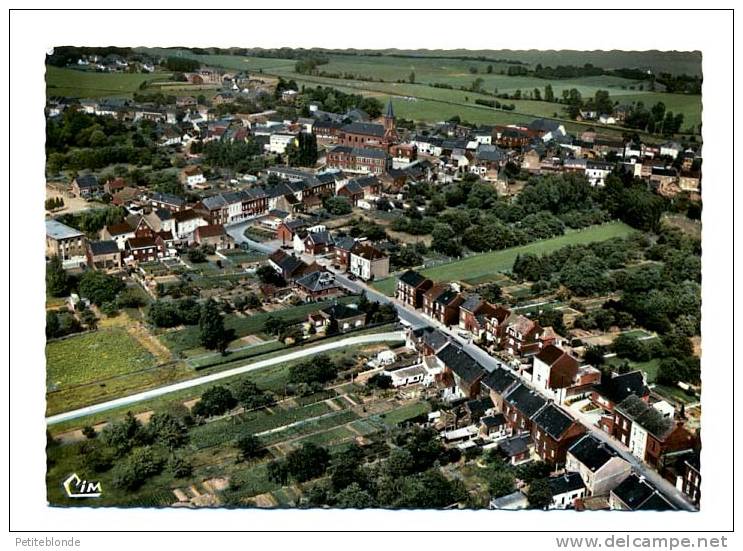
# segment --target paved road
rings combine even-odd
[[[499,359],[495,358],[479,347],[462,338],[454,331],[426,317],[420,312],[404,306],[398,301],[380,293],[358,280],[351,281],[345,276],[337,274],[337,280],[354,292],[364,290],[370,298],[384,302],[391,302],[397,307],[400,317],[415,327],[434,326],[441,330],[458,343],[488,371],[492,371],[498,367],[508,368]],[[575,417],[595,436],[617,451],[623,458],[629,462],[637,473],[643,476],[653,484],[676,506],[681,510],[696,511],[694,505],[690,503],[685,495],[653,469],[644,464],[625,447],[611,437],[604,431],[589,421],[580,413],[563,406],[559,406],[567,413]],[[540,392],[547,398],[552,398],[538,388],[534,389]],[[528,381],[524,381],[531,389],[532,385]]]
[[[359,344],[399,341],[405,339],[405,334],[402,330],[391,332],[354,336],[277,356],[224,371],[180,382],[120,398],[52,416],[46,418],[47,426],[124,406],[130,405],[178,391],[209,383],[262,368],[310,356],[331,350]]]
[[[249,248],[265,254],[270,254],[275,251],[275,247],[250,239],[244,236],[244,232],[247,227],[262,217],[256,217],[241,222],[225,226],[226,232],[235,240],[236,244],[247,244]]]

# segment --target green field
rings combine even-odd
[[[156,358],[122,328],[114,327],[50,342],[46,347],[47,363],[47,387],[50,389],[87,383],[105,378],[126,374],[154,366]]]
[[[389,412],[381,416],[385,425],[390,426],[394,426],[410,419],[412,419],[430,411],[430,407],[428,402],[415,402]]]
[[[47,97],[60,96],[84,98],[92,98],[108,96],[129,96],[138,91],[142,83],[166,80],[171,77],[170,73],[147,74],[143,73],[101,73],[56,67],[47,65],[46,70]]]
[[[421,273],[435,281],[453,281],[465,279],[478,278],[496,272],[510,271],[517,256],[525,253],[542,254],[548,253],[568,245],[584,244],[619,237],[624,237],[634,232],[632,228],[621,222],[612,222],[579,230],[566,232],[563,236],[539,241],[522,246],[470,256],[464,259],[421,270]],[[376,289],[389,296],[393,296],[396,285],[396,277],[389,277],[372,284]]]

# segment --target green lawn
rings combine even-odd
[[[390,426],[394,426],[410,419],[417,417],[422,414],[430,411],[430,405],[426,402],[415,402],[389,412],[381,416],[385,425]]]
[[[630,364],[632,370],[636,370],[638,369],[642,371],[646,374],[648,383],[653,383],[656,379],[660,360],[656,358],[645,362],[635,362],[627,360]],[[626,359],[615,357],[613,357],[607,360],[607,365],[619,365],[624,363]]]
[[[49,390],[72,385],[78,385],[118,375],[122,375],[155,366],[156,358],[122,328],[112,327],[51,342],[46,346],[47,364],[47,386]]]
[[[139,90],[142,83],[167,80],[171,73],[157,73],[153,74],[137,73],[101,73],[56,67],[47,65],[46,70],[47,96],[61,96],[87,98],[92,98],[108,96],[128,96]]]
[[[567,232],[565,235],[532,243],[522,246],[470,256],[464,259],[421,270],[421,273],[435,281],[454,281],[464,279],[480,278],[492,273],[511,270],[517,255],[526,253],[545,254],[569,245],[583,244],[605,240],[618,237],[624,237],[636,231],[622,222],[612,222],[605,224],[594,226],[581,230]],[[396,286],[396,277],[389,277],[372,284],[375,288],[389,296],[393,296]]]
[[[225,326],[235,331],[236,337],[243,337],[247,335],[262,333],[264,322],[270,317],[274,317],[282,319],[290,323],[298,323],[304,320],[310,312],[331,305],[332,301],[309,303],[273,312],[265,312],[242,317],[232,314],[225,316]],[[188,326],[180,330],[164,333],[158,338],[174,353],[183,353],[187,351],[193,351],[198,354],[202,354],[206,352],[199,344],[199,331],[197,326]],[[358,297],[350,296],[338,298],[338,302],[345,304],[357,301]]]

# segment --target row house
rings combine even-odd
[[[287,281],[293,281],[301,277],[313,272],[321,271],[322,269],[317,263],[308,264],[295,256],[279,249],[268,257],[268,263],[273,269]]]
[[[507,324],[512,315],[511,311],[501,305],[497,305],[492,314],[485,319],[485,329],[484,338],[485,342],[499,349],[505,341]]]
[[[418,272],[409,269],[398,278],[395,296],[397,300],[402,302],[407,305],[417,309],[422,307],[424,294],[433,286],[433,282]]]
[[[610,492],[609,497],[609,508],[612,510],[635,511],[668,511],[676,509],[655,487],[642,476],[632,473]]]
[[[305,236],[301,239],[299,244],[302,253],[314,256],[326,254],[332,252],[334,248],[334,241],[332,235],[326,230],[321,230],[319,231],[308,231]],[[296,243],[295,245],[295,251],[297,248]],[[297,236],[295,236],[295,240],[299,237]]]
[[[535,451],[542,460],[553,465],[564,465],[568,448],[586,431],[585,427],[553,403],[549,403],[532,417],[532,437],[534,441]]]
[[[520,383],[518,378],[508,370],[498,367],[484,376],[481,382],[482,391],[488,393],[497,411],[504,412],[504,396],[513,388]]]
[[[532,430],[532,417],[548,403],[539,393],[522,383],[520,383],[509,389],[503,397],[503,412],[514,432],[521,432],[530,433]]]
[[[210,224],[198,213],[192,209],[184,210],[172,213],[173,224],[172,225],[172,231],[175,239],[180,240],[187,240],[191,238],[193,233],[198,227]]]
[[[124,254],[127,262],[133,261],[138,263],[155,261],[163,256],[166,250],[166,246],[160,235],[135,237],[126,240]]]
[[[154,192],[149,195],[149,204],[156,209],[164,209],[173,212],[184,210],[186,207],[186,200],[182,197],[173,194],[167,193]]]
[[[591,391],[594,385],[600,383],[602,373],[591,365],[582,365],[577,359],[555,345],[548,345],[534,357],[532,375],[532,381],[535,386],[550,394],[559,403],[563,403],[567,398],[576,396]]]
[[[575,472],[580,475],[586,487],[588,496],[606,496],[625,479],[632,473],[631,465],[619,455],[617,451],[604,442],[592,435],[586,434],[573,443],[567,450],[565,469],[570,472]]]
[[[331,145],[339,143],[339,136],[343,125],[341,122],[330,120],[315,120],[312,126],[312,132],[316,137],[318,145]]]
[[[347,267],[350,263],[350,258],[351,252],[358,241],[350,236],[343,236],[334,238],[335,264],[342,267]]]
[[[644,372],[638,370],[622,374],[614,372],[609,375],[602,376],[601,382],[593,387],[590,397],[593,403],[608,413],[613,413],[615,407],[629,396],[634,395],[647,402],[649,398],[649,390],[646,383],[646,378]]]
[[[539,325],[539,323],[522,315],[513,315],[506,322],[505,336],[500,346],[513,356],[527,357],[538,353],[541,349],[550,344],[558,344],[562,341],[553,331],[549,331]]]
[[[419,352],[422,357],[432,357],[452,341],[446,334],[440,330],[430,326],[426,326],[415,329],[408,329],[406,333],[406,346]]]
[[[480,384],[481,380],[486,373],[483,367],[475,359],[459,346],[453,343],[450,343],[436,353],[437,360],[444,366],[444,373],[452,376],[453,384],[450,394],[455,397],[477,398],[480,394]]]
[[[486,330],[487,319],[496,314],[496,307],[481,298],[479,295],[474,294],[469,296],[459,305],[459,328],[469,332],[475,336],[478,340],[482,338]]]
[[[113,224],[109,226],[105,226],[101,231],[100,236],[101,240],[113,240],[122,252],[125,248],[126,240],[135,237],[135,229],[127,221],[122,221],[121,223]]]
[[[211,224],[202,226],[196,228],[193,235],[193,239],[196,244],[200,246],[208,246],[212,247],[216,250],[227,250],[235,248],[235,241],[226,231],[223,225],[219,224]]]
[[[453,289],[447,284],[435,284],[423,295],[423,310],[426,315],[444,325],[449,326],[458,323],[459,317],[459,307],[463,303],[464,299],[460,293]]]
[[[631,395],[614,408],[613,436],[630,449],[631,453],[648,464],[656,468],[661,468],[665,461],[665,455],[683,451],[694,450],[696,443],[696,437],[687,430],[680,421],[676,421],[672,412],[666,415],[653,406],[634,395]]]

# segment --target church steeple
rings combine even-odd
[[[386,110],[384,117],[384,121],[385,137],[389,143],[393,143],[397,138],[394,110],[393,109],[391,98],[389,98]]]

